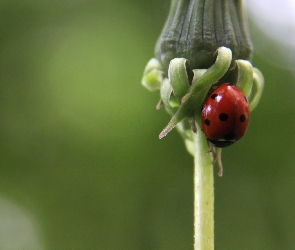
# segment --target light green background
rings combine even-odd
[[[10,0],[0,2],[0,118],[0,249],[89,249],[116,250],[193,249],[193,160],[186,152],[182,141],[175,130],[162,140],[158,140],[158,135],[170,118],[164,110],[156,111],[155,106],[159,98],[158,93],[149,93],[140,84],[144,67],[153,54],[154,45],[164,23],[169,7],[168,1],[101,1],[87,0],[17,1]],[[233,146],[225,149],[223,153],[224,176],[215,180],[216,198],[215,223],[216,249],[262,250],[293,249],[295,245],[295,129],[295,87],[293,73],[270,64],[270,60],[256,54],[253,62],[265,75],[265,90],[260,104],[251,116],[250,124],[245,138]],[[263,38],[255,37],[255,41],[264,42]]]

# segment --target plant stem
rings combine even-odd
[[[194,224],[194,240],[195,238],[194,249],[197,250],[214,250],[214,191],[213,168],[212,154],[207,152],[211,149],[209,149],[208,144],[204,135],[201,131],[200,127],[198,125],[198,132],[194,136],[195,149],[194,150],[194,163],[195,167],[194,172],[194,215],[195,219]]]

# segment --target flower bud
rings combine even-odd
[[[246,22],[243,11],[242,0],[172,0],[169,14],[162,32],[157,42],[155,50],[156,56],[163,66],[165,73],[167,74],[170,61],[174,58],[186,58],[190,63],[192,69],[197,69],[208,68],[214,63],[215,59],[214,53],[219,47],[224,46],[231,49],[233,56],[232,61],[239,59],[251,60],[252,54],[252,46]]]

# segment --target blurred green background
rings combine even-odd
[[[170,119],[164,110],[156,111],[155,106],[159,97],[157,93],[149,93],[140,84],[144,67],[153,54],[154,45],[164,23],[169,7],[169,1],[139,1],[123,0],[105,1],[83,0],[20,1],[10,0],[0,2],[0,85],[0,137],[0,249],[41,249],[137,249],[193,249],[193,160],[186,152],[182,141],[175,130],[162,140],[158,140],[158,134]],[[224,176],[220,179],[216,173],[215,226],[216,249],[295,249],[295,166],[295,135],[294,131],[295,115],[295,95],[294,75],[291,71],[275,65],[258,50],[253,63],[264,73],[266,84],[264,94],[259,106],[253,113],[248,131],[244,139],[235,145],[223,151]],[[256,31],[254,43],[265,43],[280,57],[275,45],[260,32]],[[250,31],[255,32],[254,24]]]

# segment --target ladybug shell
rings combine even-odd
[[[202,129],[207,139],[216,147],[220,147],[220,148],[228,146],[232,144],[243,137],[246,131],[249,119],[249,114],[250,114],[248,101],[242,92],[236,87],[232,85],[226,84],[222,84],[215,89],[208,97],[203,106],[202,111]]]

